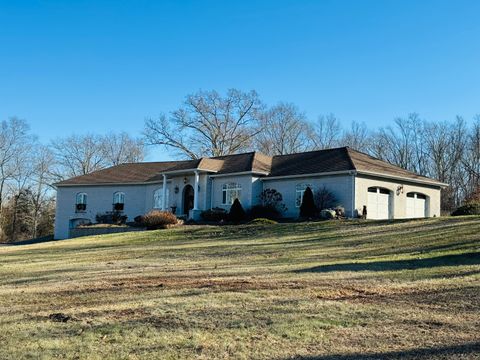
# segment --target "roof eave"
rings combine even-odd
[[[431,180],[425,179],[418,179],[407,177],[396,175],[388,174],[377,172],[362,170],[357,170],[357,173],[367,175],[375,176],[392,179],[405,181],[424,184],[436,186],[443,188],[445,188],[449,186],[449,184],[440,182],[432,179]]]
[[[353,170],[340,170],[342,171],[324,172],[314,173],[300,174],[290,175],[272,176],[268,176],[262,179],[263,181],[272,180],[284,179],[297,178],[307,177],[318,176],[324,176],[345,175],[355,175],[357,171]]]

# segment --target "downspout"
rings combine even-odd
[[[212,177],[210,177],[211,182],[210,183],[210,209],[214,208],[213,207],[213,195],[214,191],[213,193],[214,185],[214,178]]]
[[[355,172],[352,172],[352,200],[351,215],[352,220],[355,216]]]

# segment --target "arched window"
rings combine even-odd
[[[296,207],[300,207],[301,205],[304,193],[307,187],[309,187],[312,191],[313,193],[313,188],[311,184],[305,183],[301,183],[303,184],[297,184],[295,190],[295,205]]]
[[[115,192],[113,195],[113,204],[114,210],[120,211],[124,210],[125,197],[125,193],[121,192]]]
[[[222,204],[225,205],[229,205],[233,204],[234,200],[241,197],[241,185],[237,183],[227,183],[222,186]]]
[[[76,198],[76,211],[84,211],[86,210],[87,202],[87,194],[83,192],[81,193],[77,193]]]
[[[154,200],[154,206],[152,206],[156,209],[162,209],[163,201],[163,188],[159,188],[154,191],[154,196],[153,194]],[[166,208],[168,208],[169,204],[169,190],[167,187],[166,192]]]

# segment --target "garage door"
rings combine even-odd
[[[422,194],[418,193],[410,192],[412,193],[407,193],[406,208],[406,218],[419,218],[426,217],[426,196]]]
[[[368,190],[367,215],[367,219],[390,219],[390,194],[389,190],[381,188],[375,187],[369,187]]]

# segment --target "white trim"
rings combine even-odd
[[[368,175],[386,178],[390,179],[401,180],[404,182],[409,182],[425,184],[437,186],[442,187],[447,187],[450,185],[445,183],[444,183],[433,180],[429,180],[415,179],[399,176],[381,173],[367,171],[361,170],[357,170],[358,175],[359,174]]]
[[[355,216],[356,203],[356,199],[355,198],[356,194],[355,190],[356,182],[355,183],[356,176],[352,174],[352,197],[351,202],[352,200],[351,213],[351,218],[353,219]]]
[[[52,186],[57,187],[74,187],[95,186],[130,186],[135,185],[133,186],[145,185],[158,184],[162,184],[163,182],[162,180],[157,180],[159,181],[138,182],[124,183],[120,182],[108,183],[96,183],[74,184],[61,184],[59,185],[55,184]],[[171,180],[167,180],[167,184],[171,182]]]
[[[245,172],[227,173],[221,174],[209,175],[211,178],[220,177],[236,176],[241,175],[266,175],[270,174],[266,172],[250,171],[243,171]]]
[[[193,210],[198,210],[198,199],[199,193],[198,189],[199,185],[199,171],[195,171],[194,174],[194,202],[192,211]]]
[[[167,198],[166,200],[167,194],[167,175],[163,174],[162,192],[162,203],[161,207],[164,212],[166,209],[166,204]]]
[[[433,180],[425,180],[409,178],[381,173],[359,170],[346,170],[342,171],[328,172],[318,173],[314,173],[295,175],[276,176],[268,177],[260,177],[259,179],[263,181],[285,179],[308,177],[318,177],[336,175],[354,175],[361,174],[393,179],[416,183],[425,184],[442,187],[448,187],[449,184],[440,182]],[[55,187],[73,187],[96,186],[123,186],[138,185],[161,184],[162,180],[156,181],[138,182],[124,183],[120,182],[104,183],[98,183],[94,184],[90,183],[80,184],[54,184]],[[210,178],[244,175],[252,175],[256,174],[263,175],[268,175],[268,173],[264,172],[245,171],[245,172],[230,173],[209,175]]]
[[[201,171],[206,172],[210,172],[215,173],[219,171],[217,171],[208,169],[198,168],[189,168],[191,169],[176,170],[161,172],[161,174],[174,174],[189,173],[193,173]]]
[[[318,173],[314,173],[295,175],[278,176],[261,178],[262,181],[274,180],[283,179],[299,178],[310,177],[319,177],[323,176],[340,175],[355,175],[357,171],[353,170],[346,170],[342,171],[328,172]]]

